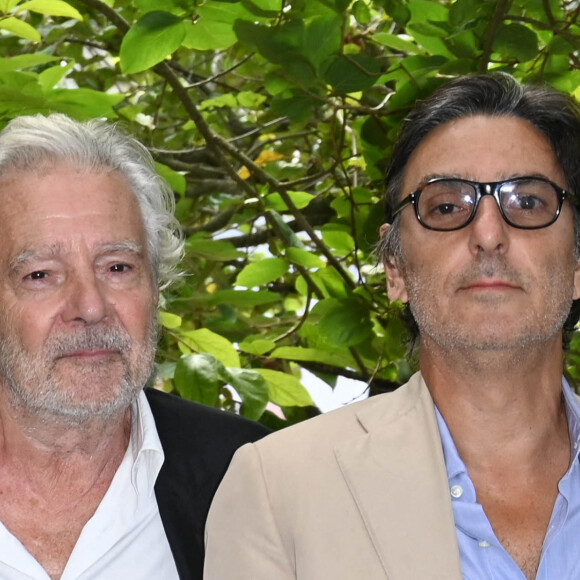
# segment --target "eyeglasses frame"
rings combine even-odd
[[[558,219],[564,202],[566,198],[578,202],[578,197],[570,191],[562,188],[547,178],[536,176],[521,176],[494,182],[478,182],[465,179],[449,177],[437,177],[426,182],[404,199],[394,208],[392,215],[393,220],[409,203],[413,206],[416,217],[420,224],[427,229],[434,231],[456,231],[465,227],[471,223],[475,217],[481,200],[486,195],[491,195],[495,200],[504,221],[509,225],[515,228],[527,230],[542,229],[551,225]],[[473,211],[467,221],[458,227],[447,229],[435,228],[426,224],[419,214],[418,202],[424,186],[443,181],[453,181],[470,185],[475,189],[476,195]],[[507,183],[531,180],[541,181],[550,185],[558,196],[558,207],[555,216],[549,223],[539,226],[522,226],[512,223],[506,215],[501,205],[499,194],[500,188]]]

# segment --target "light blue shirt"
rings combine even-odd
[[[440,412],[436,409],[437,419],[441,436],[446,465],[464,580],[527,580],[514,560],[499,542],[481,505],[477,503],[476,492],[465,465],[459,455],[448,428]],[[580,578],[580,407],[568,383],[563,379],[563,394],[567,413],[572,451],[571,466],[559,483],[559,490],[543,546],[541,558],[536,580],[571,580]]]

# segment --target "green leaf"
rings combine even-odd
[[[79,20],[83,20],[81,13],[69,4],[61,0],[31,0],[21,4],[17,7],[16,12],[26,10],[46,15],[71,18]]]
[[[267,258],[256,262],[251,263],[244,267],[242,271],[238,274],[236,281],[236,285],[243,286],[250,288],[267,284],[280,278],[288,271],[288,263],[282,258]]]
[[[0,11],[6,14],[10,12],[21,0],[0,0]]]
[[[124,99],[124,94],[110,94],[90,89],[78,88],[80,89],[57,89],[48,94],[50,107],[57,112],[62,112],[79,119],[88,119],[98,117],[107,117],[111,118],[116,117],[113,107]]]
[[[163,311],[159,311],[158,315],[159,317],[160,324],[164,327],[168,329],[175,329],[181,327],[182,323],[182,318],[175,314],[169,312]]]
[[[319,348],[292,347],[288,346],[286,347],[280,347],[269,354],[270,358],[277,358],[286,360],[308,362],[318,362],[324,364],[341,367],[351,367],[355,365],[355,360],[344,352],[339,352],[335,349],[326,350]]]
[[[225,371],[223,365],[215,358],[209,354],[188,354],[181,357],[176,366],[174,376],[175,385],[181,396],[187,399],[211,406],[216,406],[218,401],[221,378]]]
[[[525,62],[533,59],[537,57],[539,49],[538,40],[536,33],[526,26],[516,23],[511,23],[501,27],[495,39],[493,47],[495,51],[499,52],[503,57],[514,57],[521,62]]]
[[[351,93],[368,89],[376,83],[379,77],[380,69],[380,64],[378,60],[363,54],[345,56],[339,55],[328,60],[325,64],[322,71],[324,78],[333,88],[336,92],[343,93]]]
[[[247,353],[260,356],[271,351],[276,347],[276,343],[270,340],[260,339],[254,340],[246,340],[240,343],[239,346],[240,350]]]
[[[256,369],[260,374],[268,383],[270,400],[280,406],[308,406],[315,405],[309,393],[295,376],[285,373],[268,369]]]
[[[322,237],[324,242],[342,256],[352,252],[355,247],[354,241],[349,232],[324,228],[321,232]]]
[[[231,261],[245,254],[239,250],[230,242],[222,240],[216,240],[201,238],[191,238],[187,240],[186,247],[188,254],[198,257],[214,261]]]
[[[239,40],[246,44],[256,47],[262,56],[270,62],[288,67],[289,63],[298,60],[307,61],[307,56],[301,53],[300,47],[304,33],[304,23],[300,20],[292,20],[286,24],[271,28],[257,23],[239,20],[234,23],[234,30]]]
[[[261,11],[271,12],[272,16],[276,16],[283,8],[283,0],[251,0],[251,3]]]
[[[235,108],[238,104],[235,96],[229,93],[227,93],[213,98],[202,101],[200,106],[200,110],[204,110],[212,108]]]
[[[421,52],[419,48],[416,44],[397,35],[384,32],[380,32],[373,35],[372,39],[382,45],[407,54],[416,54]]]
[[[266,96],[255,92],[249,91],[240,91],[237,95],[237,100],[240,106],[250,109],[256,110],[267,100]]]
[[[46,54],[36,53],[28,54],[0,58],[0,73],[5,73],[5,72],[22,70],[49,63],[61,60],[60,59]]]
[[[217,305],[222,304],[229,304],[233,306],[242,308],[260,306],[271,304],[282,301],[282,297],[278,294],[270,291],[236,290],[220,290],[205,298],[208,303]]]
[[[14,17],[7,17],[9,18],[0,19],[0,29],[5,30],[27,40],[35,42],[40,42],[42,39],[38,31],[29,24]]]
[[[228,382],[238,393],[242,400],[242,404],[240,412],[243,416],[253,420],[258,420],[265,410],[269,400],[269,389],[267,381],[255,370],[236,368],[227,368]]]
[[[44,70],[39,75],[39,81],[43,88],[47,91],[55,87],[68,73],[75,66],[75,62],[72,61],[64,66],[54,66]]]
[[[410,17],[410,12],[406,4],[406,0],[381,0],[387,14],[390,15],[397,24],[402,27],[406,27],[405,26]]]
[[[155,162],[156,168],[161,177],[169,184],[173,191],[181,195],[184,195],[186,191],[186,179],[184,175],[176,171],[168,166],[161,163]]]
[[[341,34],[341,28],[342,20],[339,15],[334,14],[323,18],[317,18],[310,22],[305,29],[302,53],[307,56],[314,65],[318,67],[327,59],[333,55],[338,54],[340,50],[342,41]]]
[[[428,53],[434,56],[441,56],[446,58],[452,58],[453,54],[448,50],[444,42],[445,38],[440,36],[441,25],[448,22],[448,18],[449,12],[447,7],[440,3],[429,0],[408,0],[407,5],[411,14],[411,18],[407,25],[407,31],[419,45],[423,47]],[[421,32],[421,27],[426,27],[428,31],[427,35]]]
[[[349,289],[342,277],[338,274],[334,268],[324,268],[311,273],[311,277],[313,280],[322,291],[325,297],[340,298],[346,297],[349,293]]]
[[[343,347],[355,346],[370,336],[372,332],[372,325],[367,305],[360,300],[355,298],[348,298],[335,301],[333,308],[327,311],[318,323],[318,330],[321,336],[330,344]]]
[[[285,254],[286,258],[292,263],[308,268],[326,268],[326,262],[325,262],[315,254],[309,251],[298,248],[290,247],[286,249]]]
[[[424,21],[425,22],[418,22],[410,23],[408,27],[409,31],[415,32],[428,37],[445,38],[449,36],[450,32],[449,27],[442,23],[436,23]]]
[[[226,366],[239,367],[240,363],[239,355],[233,345],[228,339],[205,328],[183,332],[179,334],[179,338],[190,348],[199,353],[208,353],[212,355]]]
[[[302,209],[308,206],[314,197],[311,193],[294,191],[288,191],[288,195],[296,207],[298,209]],[[288,211],[288,206],[283,200],[279,193],[273,193],[265,197],[264,202],[266,207],[278,211]]]
[[[223,22],[215,21],[201,15],[199,19],[194,23],[188,22],[184,23],[186,34],[182,43],[186,48],[203,51],[208,50],[223,50],[228,48],[236,42],[237,38],[233,28],[233,22]],[[200,6],[197,11],[203,12],[206,7]]]
[[[357,22],[366,26],[370,23],[372,18],[370,10],[367,4],[364,0],[356,0],[352,8],[354,17],[356,18]]]
[[[488,5],[489,6],[490,17],[491,15],[492,5],[488,4],[487,6],[480,0],[457,0],[449,7],[449,23],[454,27],[464,27],[475,20],[481,17]]]
[[[142,71],[152,67],[171,55],[181,44],[185,37],[186,32],[183,22],[177,17],[167,12],[156,11],[145,14],[137,23],[132,26],[123,39],[120,50],[121,67],[124,73],[130,74]]]
[[[190,49],[203,51],[227,49],[238,40],[233,28],[235,20],[255,20],[254,16],[245,8],[241,2],[218,2],[210,0],[197,8],[197,18],[194,23],[186,22],[186,36],[183,42],[184,46]]]

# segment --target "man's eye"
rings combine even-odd
[[[431,213],[436,213],[442,215],[446,215],[451,214],[459,210],[459,206],[452,203],[443,203],[434,207],[431,211]]]
[[[533,210],[538,208],[542,205],[540,200],[536,197],[529,195],[528,196],[520,197],[518,201],[519,201],[519,208],[523,210]]]
[[[47,277],[47,273],[44,271],[34,271],[26,276],[25,278],[31,280],[41,280]]]
[[[128,271],[132,270],[132,267],[127,264],[122,263],[116,264],[115,264],[109,268],[111,272],[120,273],[128,272]]]

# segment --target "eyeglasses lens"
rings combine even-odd
[[[419,197],[418,210],[421,219],[427,226],[439,230],[452,230],[460,227],[468,221],[472,214],[476,199],[476,190],[471,184],[453,180],[442,180],[429,183],[424,186]]]
[[[559,202],[557,193],[549,183],[539,180],[524,180],[513,182],[508,182],[501,186],[499,195],[502,208],[508,220],[515,225],[526,228],[534,228],[543,226],[552,222],[557,215]]]
[[[457,180],[441,180],[428,183],[422,188],[418,202],[418,212],[421,220],[426,226],[439,230],[451,230],[460,228],[467,223],[472,216],[476,205],[477,195],[476,186]],[[504,216],[509,223],[517,227],[536,228],[548,225],[557,217],[559,206],[559,196],[550,183],[540,180],[527,180],[507,181],[499,185],[499,199]]]

